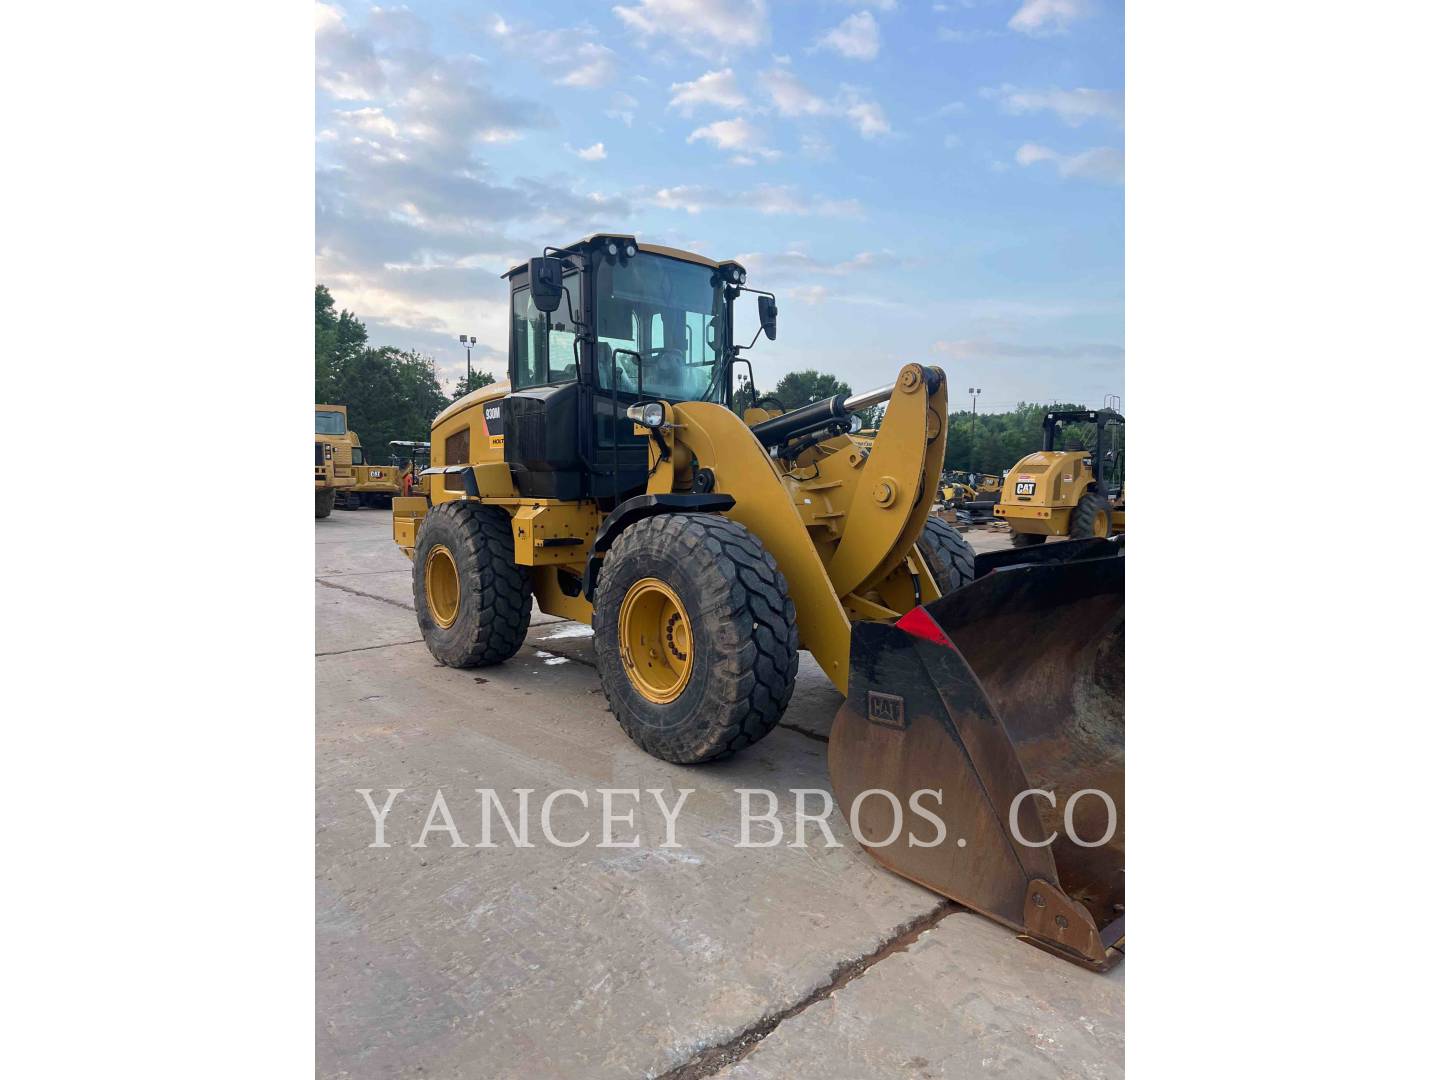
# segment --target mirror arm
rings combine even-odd
[[[763,328],[758,328],[750,343],[744,346],[732,346],[733,352],[737,354],[742,351],[748,350],[754,347]]]

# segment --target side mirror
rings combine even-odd
[[[538,257],[529,259],[529,278],[532,302],[539,311],[551,314],[558,309],[564,289],[563,280],[563,266],[560,259],[552,257]]]
[[[777,320],[778,310],[776,301],[772,296],[760,295],[758,299],[758,308],[760,324],[768,339],[772,341],[776,339]]]

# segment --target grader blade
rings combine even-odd
[[[889,624],[861,623],[853,628],[848,694],[832,728],[829,755],[832,784],[841,809],[858,829],[857,839],[887,868],[1020,931],[1024,939],[1088,967],[1103,971],[1118,960],[1124,926],[1123,547],[1114,541],[1086,539],[997,553],[977,559],[977,580]]]

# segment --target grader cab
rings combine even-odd
[[[662,760],[691,766],[724,757],[763,739],[778,723],[793,693],[800,649],[807,650],[846,699],[830,739],[830,767],[841,811],[866,822],[859,840],[888,867],[997,918],[1074,960],[1099,967],[1113,960],[1120,897],[1114,875],[1073,868],[1115,865],[1124,846],[1115,829],[1095,853],[1067,838],[1040,853],[1008,837],[1007,808],[1019,799],[1018,820],[1038,833],[1041,823],[1026,790],[1044,784],[1062,800],[1101,776],[1111,785],[1124,773],[1119,682],[1113,677],[1124,565],[1117,544],[1051,545],[1042,552],[978,558],[958,532],[930,514],[945,454],[947,379],[939,368],[907,363],[891,385],[781,413],[753,408],[738,416],[732,384],[761,334],[776,337],[777,300],[748,286],[744,266],[614,235],[596,235],[510,269],[509,381],[484,387],[451,405],[434,420],[427,496],[393,500],[395,540],[413,560],[413,595],[421,632],[434,657],[457,668],[504,662],[522,647],[534,599],[542,611],[592,624],[601,687],[611,711],[634,743]],[[942,850],[878,842],[915,798],[924,795],[950,834]],[[747,344],[735,335],[735,304],[746,292],[756,294],[759,328]],[[1079,758],[1065,749],[1101,713],[1110,727]],[[859,411],[884,403],[884,418],[872,439],[855,440]],[[1026,906],[1038,892],[1067,926],[1031,917]],[[883,786],[896,802],[867,798]]]

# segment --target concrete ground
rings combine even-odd
[[[1123,964],[1104,976],[1086,972],[1016,940],[1012,933],[884,870],[861,851],[838,814],[831,820],[840,847],[793,847],[794,807],[781,803],[786,845],[740,849],[740,788],[827,789],[825,737],[841,698],[806,654],[783,727],[733,760],[696,769],[667,765],[636,749],[607,712],[593,665],[589,628],[536,613],[526,647],[502,667],[464,671],[438,666],[421,641],[412,608],[409,563],[391,541],[388,512],[361,509],[316,522],[317,865],[317,1073],[323,1077],[971,1077],[1119,1077],[1123,1070]],[[521,789],[533,789],[528,847],[517,847],[495,814],[491,847],[482,847],[483,811],[478,789],[493,789],[517,822]],[[599,789],[643,789],[639,804],[615,795],[616,842],[638,837],[638,847],[597,847],[603,821]],[[591,842],[565,849],[545,842],[537,820],[542,797],[564,787],[586,793],[557,799],[551,820],[556,838],[569,843],[590,831]],[[665,847],[665,821],[650,788],[673,807],[680,789],[693,789],[676,818],[675,847]],[[377,808],[397,789],[379,849],[374,815],[357,789],[368,789]],[[1004,534],[975,530],[968,536],[979,550],[1008,543]],[[450,834],[435,806],[437,789],[455,826]]]

